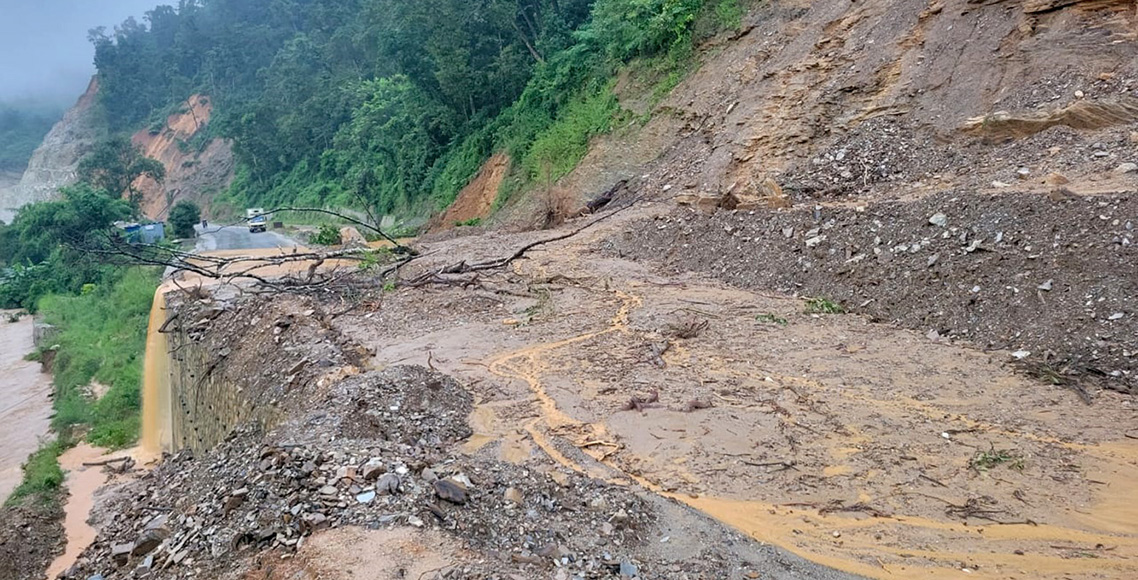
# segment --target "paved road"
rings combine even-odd
[[[297,246],[296,242],[280,234],[269,231],[257,233],[251,233],[246,226],[225,226],[221,227],[209,226],[203,229],[199,224],[195,229],[198,234],[198,240],[195,247],[195,252],[203,252],[219,250],[260,249]]]

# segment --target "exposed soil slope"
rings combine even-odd
[[[434,232],[450,229],[461,223],[476,219],[481,220],[489,216],[500,187],[510,168],[510,157],[503,153],[499,153],[486,161],[470,183],[461,190],[454,203],[439,217],[435,219],[436,223],[430,228]]]
[[[185,103],[182,111],[169,116],[161,131],[141,130],[132,137],[132,142],[141,149],[144,155],[162,162],[166,170],[165,180],[160,184],[149,178],[143,177],[135,185],[143,194],[143,213],[154,219],[163,219],[173,204],[182,199],[193,200],[207,212],[211,197],[227,188],[233,178],[234,162],[231,143],[222,139],[210,139],[197,149],[198,134],[206,130],[212,114],[212,103],[208,96],[194,94]]]

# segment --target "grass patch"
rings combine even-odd
[[[841,314],[845,311],[840,304],[829,299],[821,297],[806,298],[805,311],[808,314]]]
[[[31,455],[23,466],[24,478],[21,484],[16,488],[5,502],[5,506],[14,505],[18,502],[30,496],[37,496],[41,501],[46,502],[54,501],[64,480],[64,474],[58,462],[59,455],[66,449],[66,445],[58,440],[45,445]]]
[[[549,127],[537,136],[522,162],[530,180],[539,183],[556,181],[573,170],[588,151],[589,140],[593,137],[610,131],[619,106],[610,84],[595,93],[572,101]]]
[[[978,452],[970,461],[970,466],[977,471],[986,471],[1006,463],[1011,469],[1023,470],[1025,466],[1023,457],[1012,450],[1002,449],[997,451],[993,446],[987,451]]]
[[[39,303],[45,321],[60,329],[54,343],[59,346],[53,364],[56,415],[52,420],[52,428],[66,438],[77,425],[90,425],[87,438],[92,444],[119,449],[131,444],[138,438],[141,404],[141,385],[142,367],[150,309],[159,277],[155,269],[135,268],[127,272],[120,280],[109,287],[100,287],[79,296],[46,296]],[[108,392],[98,401],[91,401],[85,389],[93,380],[108,386]]]
[[[787,326],[789,321],[785,318],[774,315],[774,314],[765,313],[755,316],[758,322],[776,324],[782,326]]]

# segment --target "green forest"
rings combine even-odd
[[[0,172],[22,173],[33,152],[40,144],[45,136],[63,112],[55,107],[35,106],[23,103],[0,103]]]
[[[209,135],[233,139],[238,162],[238,177],[228,195],[236,204],[276,205],[295,204],[368,208],[378,213],[437,209],[450,203],[484,160],[497,151],[507,151],[515,161],[515,185],[562,176],[583,156],[590,136],[609,130],[620,109],[611,89],[616,72],[631,62],[673,87],[700,39],[740,24],[742,0],[183,0],[175,7],[161,5],[140,21],[129,20],[112,31],[92,30],[103,105],[113,133],[158,125],[194,92],[211,95],[216,107]]]
[[[659,98],[691,67],[697,45],[720,31],[741,26],[740,0],[182,0],[177,7],[161,6],[148,13],[143,24],[130,19],[113,31],[91,30],[100,84],[100,115],[109,126],[108,136],[79,165],[79,183],[61,192],[61,199],[24,206],[10,225],[0,227],[0,307],[34,310],[42,297],[51,293],[77,294],[90,284],[109,289],[125,272],[122,267],[91,259],[85,248],[113,238],[112,222],[139,217],[139,198],[129,185],[141,174],[162,180],[162,164],[143,158],[127,136],[140,128],[158,127],[194,93],[210,94],[216,107],[207,132],[186,146],[204,145],[210,136],[233,139],[238,174],[224,200],[237,207],[300,205],[370,210],[371,214],[428,213],[447,206],[490,155],[505,151],[516,161],[505,188],[514,193],[563,176],[584,156],[590,138],[630,119],[613,92],[616,75],[629,68]]]

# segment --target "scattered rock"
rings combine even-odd
[[[621,560],[619,567],[619,572],[621,576],[628,578],[635,578],[639,572],[638,568],[634,564],[627,560]]]
[[[399,476],[394,473],[385,473],[376,483],[376,491],[379,493],[389,495],[393,495],[399,492],[401,481]]]
[[[936,226],[941,227],[947,227],[947,216],[943,213],[937,213],[929,218],[929,223]]]
[[[132,556],[139,557],[148,554],[160,545],[169,536],[169,532],[163,528],[146,530],[134,545],[130,553]]]
[[[1114,173],[1120,175],[1130,173],[1138,172],[1138,164],[1129,162],[1119,165],[1114,171]]]
[[[465,504],[467,500],[467,495],[466,491],[461,484],[451,479],[440,479],[433,482],[433,487],[436,494],[439,498],[454,504]]]
[[[381,460],[382,459],[374,458],[364,465],[361,471],[361,475],[365,481],[374,481],[381,475],[385,473],[386,469]]]
[[[504,499],[507,501],[516,505],[522,505],[524,501],[524,495],[517,487],[508,487],[504,493]]]
[[[1037,286],[1038,289],[1044,291],[1048,291],[1052,290],[1053,284],[1053,280],[1050,279]]]
[[[116,544],[111,547],[110,555],[115,564],[120,567],[126,565],[129,560],[131,553],[134,548],[134,544],[128,543]]]

